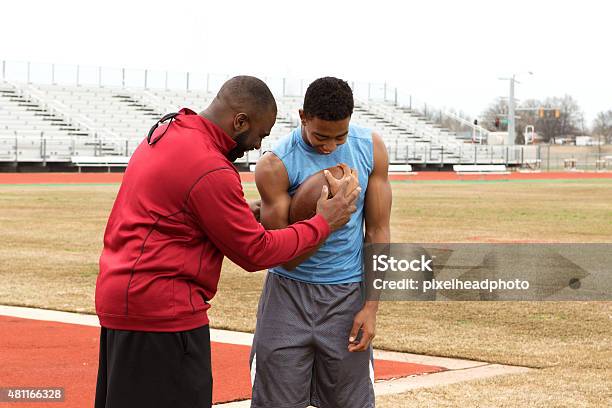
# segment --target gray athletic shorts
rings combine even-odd
[[[367,408],[375,406],[373,386],[373,368],[372,351],[349,353],[348,348],[348,339],[355,314],[362,308],[364,301],[362,284],[354,283],[330,285],[305,283],[283,277],[273,273],[268,273],[259,303],[256,330],[250,360],[251,364],[252,408],[301,408],[311,405],[321,408]]]

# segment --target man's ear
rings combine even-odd
[[[250,123],[249,118],[247,114],[242,112],[235,115],[234,118],[233,124],[234,130],[237,134],[245,132],[249,130],[250,128]]]
[[[299,114],[302,125],[303,125],[307,124],[305,122],[307,117],[306,116],[303,109],[299,109]]]

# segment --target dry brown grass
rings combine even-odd
[[[379,398],[379,407],[430,407],[437,406],[496,407],[532,406],[545,407],[577,406],[598,407],[610,405],[612,346],[610,335],[612,304],[608,302],[429,302],[384,302],[379,313],[377,347],[435,355],[465,358],[543,368],[526,375],[508,376]],[[395,183],[392,222],[393,242],[484,242],[489,241],[612,242],[612,182],[592,180],[575,182],[421,183]],[[0,186],[0,303],[93,312],[93,293],[104,226],[118,186]],[[216,327],[250,331],[254,328],[256,306],[263,279],[263,273],[248,274],[225,260],[218,296],[213,301],[212,324]],[[247,196],[256,195],[253,184],[246,185]]]
[[[612,395],[610,386],[612,382],[612,370],[608,369],[586,369],[571,367],[559,367],[540,370],[526,374],[495,377],[491,378],[459,383],[448,386],[417,390],[395,395],[377,398],[377,406],[384,408],[436,408],[443,407],[492,408],[528,407],[545,408],[562,408],[571,407],[602,408],[612,406]]]
[[[35,306],[54,309],[93,312],[93,290],[98,270],[97,262],[101,249],[104,226],[118,186],[46,186],[42,187],[26,186],[1,186],[0,191],[0,295],[0,303]]]

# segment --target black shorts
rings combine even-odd
[[[95,400],[95,408],[197,408],[212,407],[212,381],[209,326],[207,325],[196,329],[180,332],[145,332],[108,329],[103,327],[101,331],[98,375]]]

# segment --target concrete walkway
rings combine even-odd
[[[447,371],[436,373],[401,378],[376,382],[374,387],[376,396],[400,393],[419,388],[432,387],[501,375],[526,373],[531,369],[524,367],[510,366],[477,361],[412,354],[379,350],[374,350],[375,359],[398,361],[442,367],[447,367]],[[67,323],[90,326],[99,327],[98,316],[31,308],[8,306],[0,306],[0,315],[29,319]],[[226,330],[210,329],[211,341],[216,342],[251,346],[253,334]],[[216,407],[238,408],[250,406],[250,400],[216,405]]]

